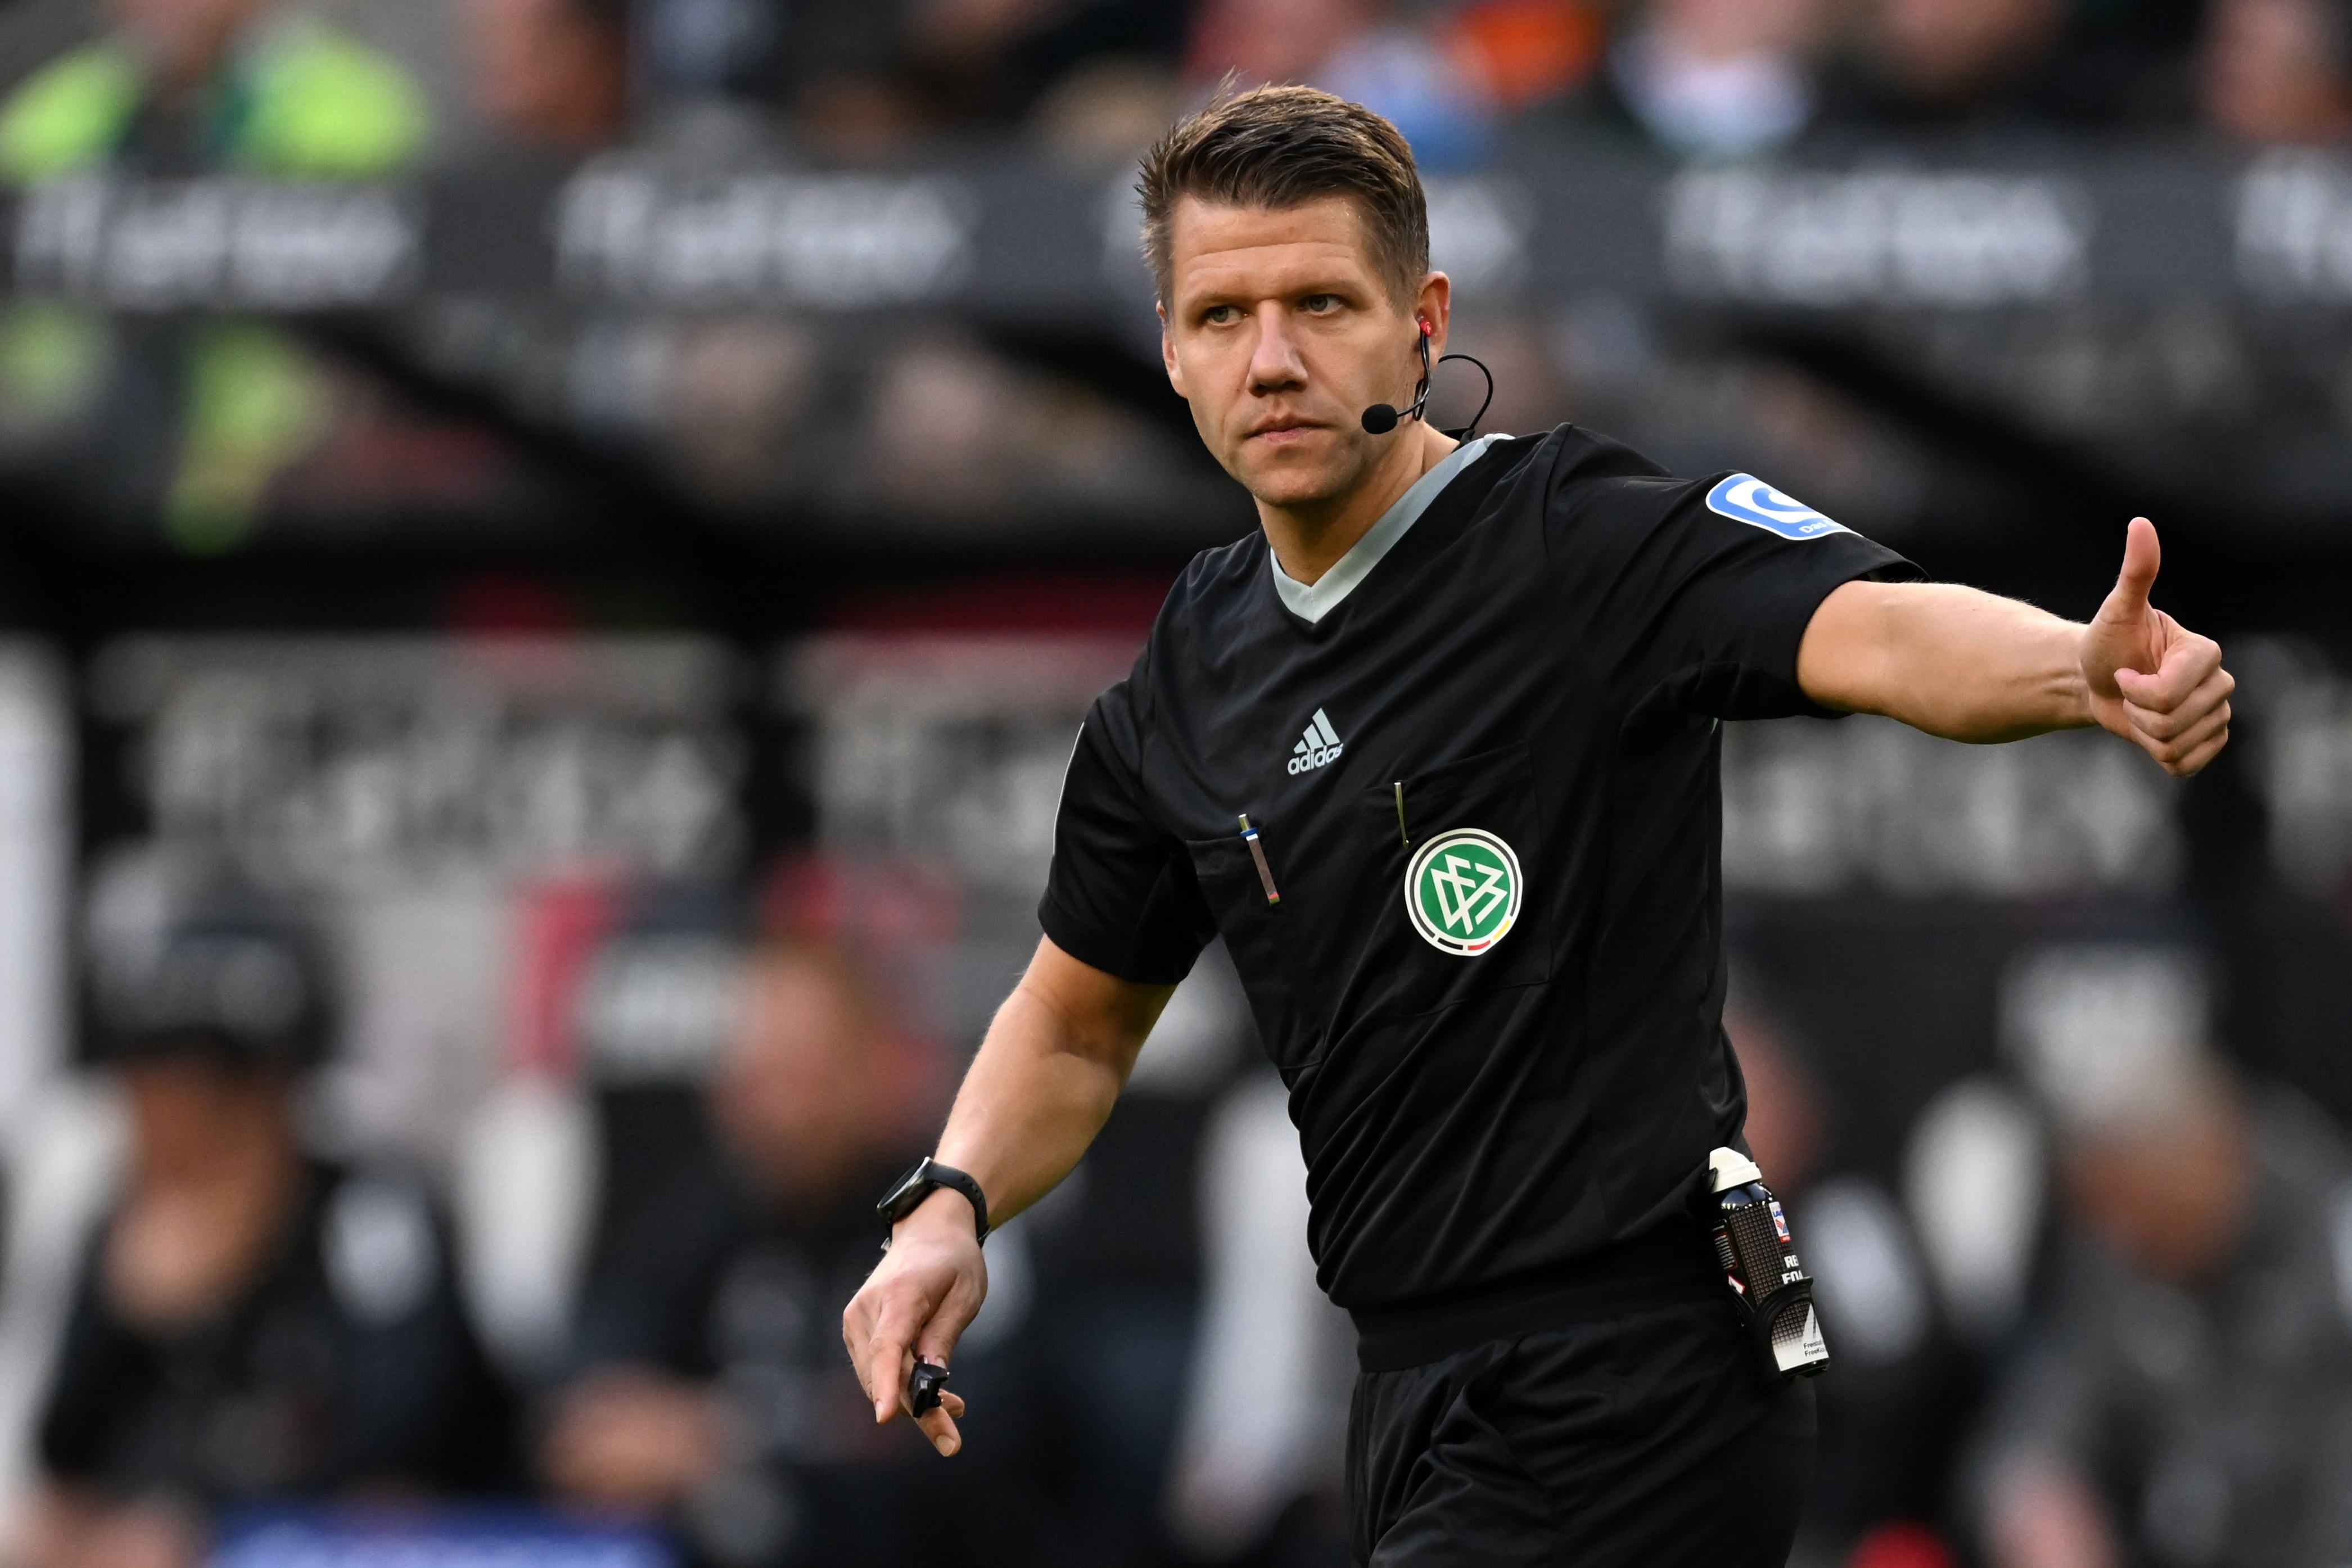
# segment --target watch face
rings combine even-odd
[[[918,1200],[929,1185],[923,1178],[929,1160],[919,1161],[906,1173],[877,1205],[877,1212],[894,1224]]]

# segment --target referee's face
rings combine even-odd
[[[1186,399],[1203,441],[1221,464],[1265,506],[1311,509],[1353,494],[1402,442],[1365,433],[1360,415],[1370,403],[1410,404],[1420,371],[1417,317],[1433,322],[1432,356],[1443,350],[1449,287],[1443,274],[1431,274],[1413,301],[1399,302],[1375,265],[1363,222],[1353,202],[1336,196],[1282,209],[1228,206],[1184,196],[1172,213],[1171,298],[1162,302],[1163,357],[1174,390]]]

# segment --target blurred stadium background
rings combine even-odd
[[[2188,786],[2095,735],[1975,751],[1866,720],[1745,726],[1726,736],[1725,853],[1739,1041],[1766,1173],[1793,1198],[1834,1347],[1806,1568],[2352,1564],[2352,4],[2306,0],[5,0],[0,41],[0,1551],[35,1568],[417,1564],[1332,1564],[1347,1560],[1335,1490],[1351,1349],[1307,1270],[1297,1148],[1232,979],[1213,949],[1146,1050],[1132,1092],[1075,1179],[991,1244],[995,1294],[956,1372],[976,1411],[956,1462],[863,1425],[835,1321],[877,1239],[867,1205],[934,1129],[961,1064],[1030,947],[1063,760],[1087,700],[1123,672],[1181,563],[1253,525],[1161,379],[1129,182],[1140,146],[1222,78],[1315,81],[1390,114],[1422,157],[1463,347],[1496,369],[1495,429],[1593,423],[1686,473],[1747,467],[1947,576],[2087,614],[2135,511],[2165,529],[2165,607],[2224,641],[2242,682],[2237,745]]]

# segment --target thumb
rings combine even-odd
[[[2128,527],[2122,566],[2116,584],[2102,608],[2101,619],[2136,621],[2148,612],[2150,593],[2160,567],[2160,549],[2154,524],[2145,517],[2133,518]]]

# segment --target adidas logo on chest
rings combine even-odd
[[[1345,747],[1324,710],[1318,707],[1294,748],[1287,766],[1288,772],[1295,776],[1319,768],[1339,758]]]

